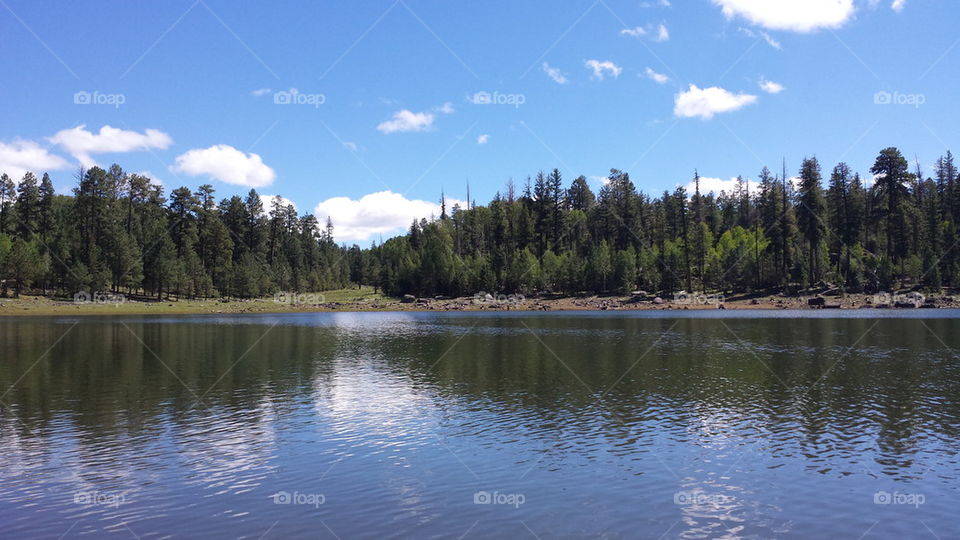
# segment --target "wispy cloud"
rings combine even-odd
[[[407,109],[404,109],[394,113],[392,119],[383,122],[378,125],[377,130],[385,134],[416,132],[428,131],[432,128],[435,117],[432,113],[420,112],[413,112]]]
[[[773,48],[778,50],[782,50],[782,44],[765,31],[755,31],[751,29],[740,26],[739,31],[748,37],[755,38],[759,37],[764,39],[767,44]]]
[[[585,60],[585,66],[593,71],[593,76],[600,80],[604,80],[606,74],[609,74],[616,78],[621,74],[622,68],[611,61],[601,61],[593,59]]]
[[[785,90],[785,87],[781,84],[771,81],[762,78],[758,83],[760,88],[765,92],[771,94],[777,94]]]
[[[647,67],[644,72],[645,76],[659,84],[664,84],[669,81],[669,76],[659,73],[655,71],[651,68]]]
[[[662,23],[655,26],[653,25],[639,26],[632,28],[622,29],[619,34],[637,38],[647,37],[653,41],[662,42],[668,41],[670,37],[669,31],[665,24]]]
[[[543,70],[552,80],[558,84],[566,84],[568,80],[561,71],[557,68],[551,67],[548,63],[544,62],[542,66]]]

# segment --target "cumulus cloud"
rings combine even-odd
[[[440,106],[435,108],[436,111],[445,114],[452,114],[455,110],[453,104],[450,102],[446,102]]]
[[[624,29],[620,31],[620,35],[625,35],[637,38],[648,37],[653,41],[662,42],[669,40],[670,35],[666,25],[662,23],[656,26],[650,25],[643,27],[639,26],[632,28]]]
[[[723,14],[729,19],[740,17],[755,25],[774,30],[784,30],[804,33],[811,32],[824,28],[837,28],[847,22],[854,14],[854,0],[711,0],[716,5],[721,7]]]
[[[648,78],[660,84],[664,84],[669,81],[669,77],[667,75],[661,74],[655,71],[651,68],[647,67],[644,72],[644,75]]]
[[[482,145],[486,144],[488,143],[490,139],[490,135],[486,134],[481,134],[477,139],[477,144]]]
[[[608,73],[615,78],[619,77],[622,71],[622,68],[611,61],[600,61],[592,59],[585,61],[585,66],[593,71],[593,76],[601,81],[605,78],[605,74]]]
[[[28,172],[32,172],[38,175],[50,170],[57,170],[69,168],[68,162],[61,157],[50,153],[47,149],[42,147],[37,142],[26,140],[15,140],[9,143],[0,142],[0,173],[5,173],[16,182]]]
[[[906,0],[893,0],[891,7],[894,11],[900,12],[904,9],[906,2]]]
[[[144,170],[136,173],[136,174],[147,178],[154,184],[162,186],[165,186],[165,182],[159,177],[148,170]]]
[[[91,167],[97,164],[91,155],[102,153],[118,153],[154,149],[164,149],[172,145],[172,138],[166,133],[153,129],[148,129],[143,133],[115,128],[108,125],[103,126],[97,134],[85,129],[86,125],[80,125],[74,128],[62,130],[47,140],[62,147],[79,161],[85,167]]]
[[[756,96],[742,93],[734,94],[722,88],[714,87],[702,89],[692,84],[687,91],[676,94],[674,114],[679,117],[691,118],[696,116],[707,121],[717,114],[735,111],[758,101]]]
[[[440,215],[441,209],[439,204],[427,201],[407,199],[404,195],[390,191],[383,191],[365,195],[357,200],[346,197],[334,197],[321,202],[314,208],[314,214],[322,224],[329,216],[334,226],[334,236],[338,242],[363,242],[375,239],[379,235],[392,236],[403,232],[414,219],[428,218]],[[456,203],[465,208],[466,202],[448,198],[446,201],[448,212]]]
[[[759,86],[764,92],[771,94],[777,94],[785,90],[784,86],[778,83],[764,79],[760,79]]]
[[[277,195],[268,195],[260,194],[259,197],[265,214],[269,215],[269,213],[272,209],[273,202]],[[282,206],[293,206],[296,210],[296,205],[290,200],[284,197],[279,196]]]
[[[381,123],[377,126],[377,130],[385,134],[412,132],[421,132],[426,131],[432,128],[434,120],[434,115],[426,112],[417,113],[404,109],[393,114],[392,119]]]
[[[701,194],[705,194],[709,193],[720,194],[721,192],[734,193],[737,187],[737,178],[735,177],[725,180],[714,177],[708,177],[700,176],[700,188]],[[750,193],[757,193],[759,190],[759,182],[743,179],[748,182],[747,186]],[[696,182],[692,181],[685,186],[688,195],[694,194],[696,186]]]
[[[603,186],[607,185],[610,181],[609,177],[605,176],[590,176],[589,179],[598,185]]]
[[[555,82],[559,84],[566,84],[568,80],[561,71],[561,70],[557,68],[551,67],[548,63],[544,62],[542,67],[544,72]]]
[[[211,178],[227,183],[255,188],[271,185],[275,178],[275,173],[273,169],[266,165],[258,154],[242,152],[231,146],[223,144],[218,144],[205,149],[193,149],[177,157],[174,165],[171,169],[176,172],[180,172],[194,176],[205,175]]]

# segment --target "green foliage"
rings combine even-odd
[[[439,219],[414,221],[407,234],[365,249],[335,245],[332,222],[321,224],[310,214],[300,216],[278,196],[265,205],[256,191],[216,201],[214,187],[176,188],[166,198],[162,187],[117,166],[81,171],[72,197],[55,194],[48,176],[27,175],[18,183],[0,174],[0,276],[6,292],[30,287],[63,293],[107,290],[157,297],[257,297],[283,290],[312,291],[367,284],[392,295],[471,295],[481,291],[500,293],[628,293],[638,288],[667,295],[682,289],[740,291],[830,283],[846,290],[870,292],[917,286],[935,289],[960,286],[960,180],[950,152],[937,161],[933,178],[910,172],[907,161],[895,147],[882,150],[870,171],[877,180],[868,188],[844,162],[833,167],[826,187],[816,158],[803,160],[795,187],[785,166],[777,176],[764,166],[755,184],[741,176],[732,192],[702,194],[699,175],[694,173],[692,194],[682,187],[654,198],[639,192],[628,174],[612,168],[607,182],[595,196],[584,176],[574,179],[566,189],[559,170],[534,175],[518,194],[512,182],[486,206],[445,207]]]
[[[34,287],[69,295],[81,291],[96,292],[112,290],[128,294],[167,297],[261,296],[283,289],[300,291],[344,287],[348,282],[346,248],[335,245],[329,231],[321,232],[313,215],[297,216],[292,206],[285,206],[277,198],[266,215],[257,193],[252,190],[245,201],[237,196],[215,203],[213,186],[203,185],[195,193],[184,187],[175,189],[166,200],[162,187],[139,175],[130,175],[116,164],[107,170],[97,167],[82,171],[72,197],[57,196],[46,173],[38,184],[35,175],[27,174],[17,186],[4,174],[0,178],[0,277],[5,285],[3,293]]]

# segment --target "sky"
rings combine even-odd
[[[518,186],[540,170],[560,169],[566,183],[583,174],[599,190],[611,168],[627,171],[638,188],[654,196],[688,183],[698,170],[705,188],[728,189],[734,177],[755,178],[764,165],[778,172],[784,158],[790,175],[795,175],[803,157],[818,156],[826,173],[841,160],[866,177],[879,149],[896,145],[928,174],[937,157],[954,147],[960,131],[955,97],[960,87],[960,4],[953,0],[635,0],[491,1],[409,0],[246,2],[219,0],[170,0],[162,2],[0,0],[0,68],[0,170],[18,180],[26,171],[49,172],[59,193],[70,193],[78,167],[119,163],[128,171],[148,175],[169,190],[211,183],[220,198],[255,190],[264,195],[280,195],[304,212],[332,218],[337,241],[365,245],[403,232],[412,219],[438,215],[441,191],[451,206],[466,199],[466,184],[477,204],[485,204],[512,179]]]

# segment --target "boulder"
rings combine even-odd
[[[822,307],[826,305],[826,299],[822,297],[815,297],[808,300],[808,305],[814,307]]]
[[[415,296],[408,294],[406,294],[402,296],[401,301],[403,303],[413,303],[417,300]]]

